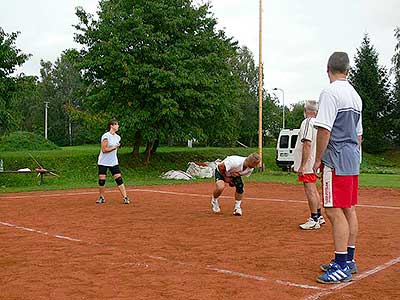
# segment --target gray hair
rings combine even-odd
[[[350,68],[350,63],[349,58],[346,52],[335,52],[329,57],[328,64],[329,69],[333,74],[338,73],[347,74]]]
[[[260,157],[258,153],[253,153],[248,156],[248,157],[251,161],[256,162],[260,162]]]
[[[318,102],[314,100],[306,100],[304,106],[305,110],[309,112],[317,112],[318,110]]]

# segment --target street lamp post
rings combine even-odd
[[[282,129],[285,129],[285,103],[284,90],[280,88],[273,88],[274,91],[278,90],[282,92],[282,96],[283,108],[283,114]]]
[[[47,139],[47,130],[48,126],[47,122],[48,116],[48,106],[49,102],[44,102],[45,104],[45,125],[44,132],[45,130],[44,134],[46,141]]]

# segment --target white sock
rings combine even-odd
[[[218,203],[218,198],[214,198],[214,196],[212,196],[212,202],[214,202]]]
[[[241,204],[241,200],[236,200],[235,203],[235,208],[240,208]]]

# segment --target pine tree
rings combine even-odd
[[[393,126],[393,133],[394,143],[398,146],[400,146],[400,27],[395,28],[395,37],[397,41],[395,48],[395,53],[392,59],[393,65],[391,71],[394,76],[394,83],[392,97],[392,103],[391,122]]]
[[[355,65],[352,69],[349,76],[349,80],[360,95],[363,102],[363,110],[362,114],[363,122],[363,149],[368,152],[374,153],[384,151],[389,145],[391,139],[389,119],[390,99],[390,85],[388,73],[385,67],[379,66],[378,61],[379,55],[372,44],[368,35],[366,34],[363,39],[361,46],[357,51],[355,58]]]

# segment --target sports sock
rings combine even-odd
[[[347,265],[347,261],[346,263],[347,257],[347,252],[335,252],[335,263],[337,263],[342,269],[346,267]]]
[[[351,261],[354,260],[355,246],[351,245],[353,246],[348,246],[347,250],[348,254],[347,255],[347,261]]]
[[[318,220],[318,213],[311,213],[311,217],[316,223]]]
[[[240,208],[241,204],[241,200],[236,200],[235,203],[235,208]]]
[[[317,210],[317,214],[318,218],[322,215],[321,212],[321,208],[318,208]]]
[[[214,196],[212,196],[212,201],[215,202],[219,199],[218,198],[214,198]]]

